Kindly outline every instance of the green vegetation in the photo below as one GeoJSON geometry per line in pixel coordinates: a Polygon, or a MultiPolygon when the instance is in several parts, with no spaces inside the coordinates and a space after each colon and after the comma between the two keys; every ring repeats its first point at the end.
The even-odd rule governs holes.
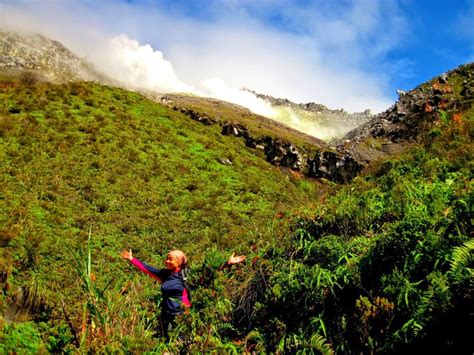
{"type": "MultiPolygon", "coordinates": [[[[41,299],[48,305],[51,319],[64,319],[64,313],[58,300],[64,299],[67,311],[75,328],[80,328],[82,322],[76,302],[81,291],[73,267],[71,250],[83,250],[90,229],[92,229],[93,269],[102,288],[112,275],[119,279],[130,274],[130,269],[117,254],[123,248],[131,248],[142,258],[158,265],[162,264],[161,256],[172,248],[183,248],[195,263],[202,261],[206,250],[247,252],[251,248],[260,248],[284,237],[286,220],[275,218],[276,214],[291,215],[293,210],[305,205],[317,192],[315,185],[281,172],[258,156],[239,139],[222,136],[218,127],[207,127],[134,93],[90,83],[55,85],[44,83],[25,83],[5,79],[1,82],[0,131],[1,188],[0,193],[0,266],[8,275],[10,301],[19,287],[41,289],[41,299]],[[226,160],[232,161],[231,166],[220,162],[226,160]]],[[[133,302],[141,303],[139,295],[133,302]]]]}
{"type": "Polygon", "coordinates": [[[474,244],[472,238],[473,111],[472,107],[432,113],[433,124],[422,143],[404,154],[378,163],[346,186],[326,185],[322,196],[315,182],[284,175],[234,138],[221,136],[217,126],[204,126],[134,93],[87,83],[56,85],[40,83],[22,84],[5,81],[1,84],[0,158],[2,162],[0,192],[0,270],[9,274],[1,285],[0,350],[33,352],[114,351],[126,352],[163,351],[213,352],[347,353],[440,352],[458,353],[473,348],[469,340],[474,288],[474,244]],[[155,281],[137,273],[118,256],[120,249],[131,247],[137,257],[159,266],[166,251],[177,246],[190,255],[193,308],[181,317],[169,344],[157,335],[157,316],[161,295],[155,281]],[[231,250],[249,255],[246,263],[220,273],[215,271],[231,250]],[[233,165],[222,165],[219,159],[229,159],[233,165]]]}
{"type": "MultiPolygon", "coordinates": [[[[472,210],[472,166],[463,162],[465,155],[452,160],[440,160],[432,148],[421,148],[412,155],[384,163],[369,175],[358,178],[351,184],[330,197],[311,217],[303,218],[292,243],[292,247],[273,261],[275,272],[268,277],[267,285],[270,290],[261,300],[260,319],[270,318],[275,327],[284,325],[281,340],[273,345],[288,351],[311,346],[301,341],[316,335],[323,336],[339,352],[390,353],[404,350],[436,352],[441,351],[457,353],[470,347],[467,325],[472,322],[473,266],[473,244],[470,238],[472,210]],[[293,308],[305,309],[305,321],[301,319],[293,308]]],[[[267,337],[275,333],[276,328],[264,329],[267,337]]],[[[470,143],[462,144],[466,150],[470,143]]]]}

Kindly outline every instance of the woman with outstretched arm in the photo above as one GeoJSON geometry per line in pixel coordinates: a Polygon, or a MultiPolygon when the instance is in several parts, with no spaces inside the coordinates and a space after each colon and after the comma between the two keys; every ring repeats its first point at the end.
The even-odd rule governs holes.
{"type": "MultiPolygon", "coordinates": [[[[132,250],[122,250],[121,255],[124,259],[128,259],[132,264],[140,270],[161,283],[161,288],[163,300],[161,310],[161,317],[164,335],[168,340],[168,332],[173,326],[176,316],[183,313],[185,307],[190,307],[191,305],[185,285],[182,271],[186,269],[188,261],[185,253],[180,250],[173,250],[168,253],[164,262],[166,268],[158,269],[143,262],[133,257],[132,250]]],[[[235,252],[219,269],[220,270],[230,266],[241,262],[245,260],[246,256],[235,256],[235,252]]]]}

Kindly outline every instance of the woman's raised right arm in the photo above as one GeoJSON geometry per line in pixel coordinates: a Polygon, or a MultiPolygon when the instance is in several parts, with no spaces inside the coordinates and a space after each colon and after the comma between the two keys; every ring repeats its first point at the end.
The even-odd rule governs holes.
{"type": "Polygon", "coordinates": [[[133,257],[131,248],[129,251],[125,250],[121,251],[121,256],[125,259],[127,259],[137,268],[151,277],[161,282],[161,278],[157,275],[160,273],[160,269],[157,269],[152,266],[148,265],[133,257]]]}

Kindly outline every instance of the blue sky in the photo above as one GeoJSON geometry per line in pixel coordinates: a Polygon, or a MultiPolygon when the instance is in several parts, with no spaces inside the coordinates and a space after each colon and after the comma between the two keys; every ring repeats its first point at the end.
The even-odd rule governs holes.
{"type": "MultiPolygon", "coordinates": [[[[321,16],[334,21],[343,20],[342,14],[357,3],[371,8],[381,3],[386,18],[397,16],[401,17],[400,25],[408,28],[398,30],[401,38],[394,39],[385,52],[377,59],[378,69],[384,69],[395,74],[390,80],[394,86],[406,89],[412,88],[420,83],[466,62],[474,61],[474,0],[425,0],[391,1],[387,0],[369,1],[311,1],[307,0],[289,1],[206,1],[207,6],[200,1],[190,1],[177,0],[153,2],[171,13],[181,16],[185,16],[204,22],[217,22],[224,16],[238,22],[245,22],[251,19],[283,33],[292,33],[303,37],[307,36],[311,38],[311,26],[305,22],[305,17],[296,15],[297,11],[308,12],[307,17],[314,18],[321,16]]],[[[383,22],[381,27],[374,33],[359,39],[363,50],[371,51],[372,46],[379,39],[380,33],[389,32],[390,28],[383,28],[383,22]]],[[[373,62],[365,62],[367,70],[373,69],[373,62]]],[[[331,51],[331,44],[326,50],[331,51]]],[[[144,1],[148,4],[154,3],[144,1]]]]}
{"type": "MultiPolygon", "coordinates": [[[[136,40],[141,51],[147,43],[151,46],[155,59],[159,56],[169,64],[160,68],[172,68],[174,76],[181,86],[199,88],[220,80],[221,87],[238,88],[245,86],[264,93],[301,102],[314,101],[335,108],[343,107],[353,112],[368,108],[380,112],[396,100],[395,89],[408,90],[429,79],[461,64],[474,61],[474,0],[454,0],[448,1],[430,0],[288,0],[126,1],[20,1],[0,0],[0,25],[42,32],[61,41],[71,48],[104,67],[114,59],[102,49],[108,40],[123,33],[129,40],[136,40]]],[[[144,65],[151,65],[151,54],[144,65]]],[[[127,46],[132,42],[121,42],[127,46]]]]}

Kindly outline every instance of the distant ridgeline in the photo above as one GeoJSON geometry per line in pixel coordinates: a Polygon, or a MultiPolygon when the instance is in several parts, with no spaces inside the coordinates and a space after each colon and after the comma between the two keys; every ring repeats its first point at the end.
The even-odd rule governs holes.
{"type": "MultiPolygon", "coordinates": [[[[269,163],[298,171],[310,177],[323,178],[341,183],[347,182],[357,175],[372,161],[402,152],[406,148],[423,139],[423,134],[434,122],[438,111],[452,108],[454,104],[461,105],[468,103],[472,93],[472,76],[467,75],[472,71],[472,64],[468,64],[445,74],[402,95],[395,105],[379,115],[372,116],[368,110],[362,113],[349,114],[341,110],[330,110],[322,105],[313,103],[297,104],[285,99],[278,99],[245,89],[276,107],[283,107],[309,113],[317,119],[321,119],[353,129],[342,138],[330,145],[321,140],[295,130],[280,122],[257,115],[240,106],[217,100],[184,95],[162,95],[145,91],[145,95],[185,114],[189,117],[206,125],[219,124],[222,129],[222,134],[244,138],[247,146],[262,151],[269,163]]],[[[83,80],[92,80],[107,84],[115,82],[102,74],[91,64],[81,59],[58,42],[46,38],[40,35],[21,35],[10,31],[0,30],[0,69],[6,71],[25,70],[34,71],[39,77],[56,82],[83,80]]]]}

